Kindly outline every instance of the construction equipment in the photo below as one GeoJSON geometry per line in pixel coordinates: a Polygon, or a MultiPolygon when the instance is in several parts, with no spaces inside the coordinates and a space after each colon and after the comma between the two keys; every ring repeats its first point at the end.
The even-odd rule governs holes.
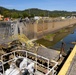
{"type": "Polygon", "coordinates": [[[26,49],[27,49],[27,50],[33,47],[35,45],[23,34],[19,35],[16,35],[11,37],[11,39],[16,38],[16,40],[14,40],[5,44],[1,44],[0,47],[0,55],[2,55],[6,53],[10,52],[16,49],[23,49],[21,48],[26,49]]]}
{"type": "MultiPolygon", "coordinates": [[[[20,45],[24,46],[28,49],[29,49],[33,46],[35,45],[23,34],[19,34],[21,35],[16,35],[12,36],[12,38],[16,38],[17,40],[12,41],[16,43],[17,46],[17,44],[20,45]],[[22,43],[20,44],[17,43],[22,43]]],[[[11,44],[12,46],[12,43],[9,43],[9,46],[11,44]]]]}

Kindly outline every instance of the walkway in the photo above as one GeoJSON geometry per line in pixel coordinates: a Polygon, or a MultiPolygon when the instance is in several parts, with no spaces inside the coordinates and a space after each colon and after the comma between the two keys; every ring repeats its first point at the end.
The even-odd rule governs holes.
{"type": "Polygon", "coordinates": [[[58,75],[76,75],[76,45],[74,48],[67,59],[60,71],[58,75]]]}

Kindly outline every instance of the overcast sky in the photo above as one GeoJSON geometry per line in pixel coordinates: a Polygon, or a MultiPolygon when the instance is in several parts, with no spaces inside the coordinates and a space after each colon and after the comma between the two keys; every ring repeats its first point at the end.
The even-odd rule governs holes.
{"type": "Polygon", "coordinates": [[[47,10],[63,10],[72,11],[76,11],[76,0],[0,0],[0,6],[1,6],[11,9],[24,10],[30,8],[37,8],[47,10]]]}

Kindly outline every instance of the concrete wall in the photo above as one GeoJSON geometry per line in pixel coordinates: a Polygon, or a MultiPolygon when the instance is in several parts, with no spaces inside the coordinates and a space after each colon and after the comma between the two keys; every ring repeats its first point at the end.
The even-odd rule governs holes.
{"type": "Polygon", "coordinates": [[[18,34],[24,34],[30,39],[35,39],[40,38],[47,34],[55,31],[60,29],[71,25],[76,24],[76,19],[68,19],[60,21],[48,21],[47,19],[47,22],[42,19],[42,20],[34,22],[35,23],[28,22],[30,23],[22,22],[21,23],[18,21],[14,23],[6,22],[8,23],[2,22],[0,22],[0,40],[3,39],[4,41],[3,37],[4,37],[8,38],[9,36],[14,35],[14,36],[18,34]]]}
{"type": "Polygon", "coordinates": [[[9,37],[11,36],[11,25],[10,24],[12,23],[8,22],[0,22],[0,44],[3,43],[7,43],[5,42],[10,41],[9,37]]]}
{"type": "Polygon", "coordinates": [[[18,21],[18,26],[20,30],[20,34],[24,34],[30,39],[34,38],[34,25],[32,23],[28,23],[28,24],[25,22],[24,22],[19,23],[18,21]]]}
{"type": "Polygon", "coordinates": [[[38,22],[34,24],[34,38],[39,38],[47,34],[48,33],[50,33],[60,29],[71,25],[76,24],[76,19],[65,19],[67,20],[58,21],[54,21],[46,23],[42,22],[43,23],[38,23],[38,22]]]}
{"type": "Polygon", "coordinates": [[[35,39],[40,38],[47,34],[55,31],[60,29],[64,27],[67,27],[68,26],[76,23],[76,19],[69,19],[58,21],[53,20],[55,21],[50,21],[46,20],[45,22],[42,18],[42,20],[37,21],[33,23],[29,22],[28,23],[24,22],[17,22],[16,26],[14,26],[15,28],[14,27],[15,32],[14,30],[14,36],[15,34],[19,34],[18,31],[18,27],[20,31],[20,34],[24,34],[30,39],[35,39]]]}

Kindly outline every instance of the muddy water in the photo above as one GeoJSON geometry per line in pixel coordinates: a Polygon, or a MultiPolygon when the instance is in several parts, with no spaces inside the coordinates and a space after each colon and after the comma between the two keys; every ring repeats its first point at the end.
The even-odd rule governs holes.
{"type": "Polygon", "coordinates": [[[76,25],[72,26],[74,27],[69,27],[62,30],[57,31],[59,32],[54,33],[55,35],[51,41],[49,40],[45,40],[47,39],[42,38],[36,41],[38,43],[42,44],[47,47],[50,48],[57,49],[55,50],[60,50],[62,41],[65,43],[65,51],[68,51],[70,47],[74,47],[73,43],[72,45],[71,42],[76,41],[76,25]]]}

